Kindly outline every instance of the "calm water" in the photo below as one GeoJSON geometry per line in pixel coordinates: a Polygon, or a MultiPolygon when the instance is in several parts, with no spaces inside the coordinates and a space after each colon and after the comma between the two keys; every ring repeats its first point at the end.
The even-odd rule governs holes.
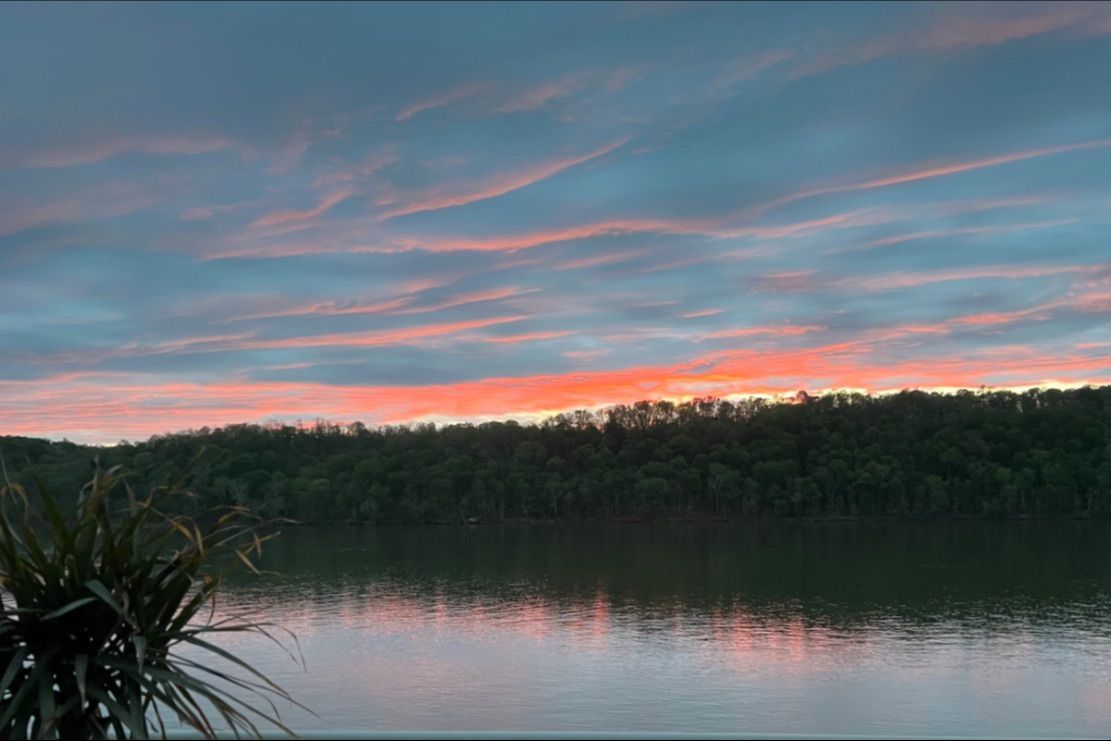
{"type": "Polygon", "coordinates": [[[264,642],[238,639],[227,644],[276,678],[322,718],[286,709],[282,715],[298,730],[399,730],[677,731],[826,734],[1111,735],[1111,526],[1076,523],[842,523],[834,524],[542,526],[462,528],[292,528],[270,543],[264,565],[282,576],[238,579],[220,610],[257,610],[297,634],[308,672],[264,642]]]}

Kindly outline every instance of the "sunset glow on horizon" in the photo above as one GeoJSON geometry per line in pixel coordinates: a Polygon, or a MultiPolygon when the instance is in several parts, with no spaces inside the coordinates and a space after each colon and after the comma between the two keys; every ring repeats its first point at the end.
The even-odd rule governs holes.
{"type": "Polygon", "coordinates": [[[0,433],[102,443],[225,424],[325,419],[371,425],[519,418],[642,400],[789,394],[798,391],[1045,387],[1111,383],[1111,4],[1065,3],[779,4],[5,4],[0,16],[0,433]]]}

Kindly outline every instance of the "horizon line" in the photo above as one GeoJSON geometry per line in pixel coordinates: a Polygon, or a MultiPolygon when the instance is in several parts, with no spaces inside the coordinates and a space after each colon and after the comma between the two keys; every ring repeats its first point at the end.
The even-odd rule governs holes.
{"type": "MultiPolygon", "coordinates": [[[[401,422],[368,425],[360,420],[344,420],[321,417],[313,418],[311,425],[349,427],[359,424],[371,432],[398,428],[412,430],[428,424],[438,429],[457,426],[515,422],[524,426],[535,426],[561,415],[582,411],[596,413],[621,407],[631,407],[644,402],[653,403],[668,402],[680,404],[701,400],[728,402],[759,399],[768,400],[775,404],[794,404],[800,394],[806,394],[810,401],[827,396],[843,394],[871,397],[883,397],[913,392],[953,397],[962,392],[980,394],[1003,393],[1022,393],[1035,390],[1053,390],[1066,391],[1087,388],[1097,389],[1111,386],[1111,382],[1077,381],[1018,385],[938,386],[910,386],[871,390],[860,387],[830,387],[813,390],[799,389],[794,391],[737,393],[721,395],[659,397],[642,399],[627,403],[613,403],[529,412],[453,417],[442,415],[425,415],[401,422]]],[[[93,448],[112,448],[149,443],[154,438],[165,437],[248,426],[272,428],[276,426],[303,429],[308,426],[303,416],[289,421],[269,416],[260,420],[233,422],[211,427],[206,425],[152,433],[144,439],[132,440],[122,437],[115,443],[81,442],[67,436],[0,434],[0,438],[19,438],[45,440],[51,443],[66,443],[93,448]]]]}

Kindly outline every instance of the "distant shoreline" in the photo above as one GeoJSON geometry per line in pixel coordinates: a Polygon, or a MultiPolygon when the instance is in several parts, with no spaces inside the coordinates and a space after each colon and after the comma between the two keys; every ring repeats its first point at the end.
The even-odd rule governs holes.
{"type": "Polygon", "coordinates": [[[706,398],[686,402],[652,401],[558,415],[533,426],[510,422],[380,429],[320,423],[313,427],[240,425],[168,435],[104,452],[24,437],[0,439],[9,474],[31,491],[40,478],[51,492],[77,492],[88,479],[94,457],[104,469],[119,466],[136,492],[150,491],[176,480],[183,485],[161,496],[164,510],[193,515],[227,506],[243,506],[263,516],[312,523],[397,523],[487,526],[496,523],[557,524],[567,522],[792,522],[1086,519],[1111,518],[1111,386],[1065,390],[939,394],[911,391],[882,396],[842,393],[816,397],[800,392],[792,403],[706,398]]]}

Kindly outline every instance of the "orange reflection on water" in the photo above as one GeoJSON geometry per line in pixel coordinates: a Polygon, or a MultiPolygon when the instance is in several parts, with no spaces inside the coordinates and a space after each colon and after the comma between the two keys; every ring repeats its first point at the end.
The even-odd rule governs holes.
{"type": "Polygon", "coordinates": [[[591,600],[575,600],[562,606],[567,616],[564,622],[568,635],[568,642],[582,648],[588,648],[603,645],[611,630],[611,607],[607,596],[600,588],[591,600]]]}
{"type": "Polygon", "coordinates": [[[593,594],[565,595],[559,600],[533,594],[525,596],[458,594],[439,588],[423,594],[382,589],[352,590],[339,586],[325,595],[309,589],[279,596],[258,591],[240,595],[240,600],[221,609],[230,613],[246,608],[269,615],[272,620],[304,639],[328,633],[338,627],[345,631],[371,631],[380,636],[418,636],[429,631],[437,636],[451,635],[472,641],[492,642],[512,637],[537,641],[554,640],[583,651],[604,647],[617,633],[625,640],[665,640],[697,643],[714,655],[716,661],[743,671],[770,665],[799,665],[811,669],[864,647],[865,633],[846,634],[821,625],[808,624],[801,614],[764,614],[742,605],[718,605],[695,609],[679,605],[616,605],[614,599],[599,587],[593,594]]]}
{"type": "Polygon", "coordinates": [[[760,666],[775,665],[782,667],[794,667],[808,672],[839,657],[843,658],[847,652],[858,653],[864,646],[864,634],[845,635],[820,625],[808,625],[801,615],[783,616],[762,616],[740,608],[719,608],[707,612],[704,616],[712,650],[726,658],[729,665],[740,670],[751,670],[760,666]]]}

